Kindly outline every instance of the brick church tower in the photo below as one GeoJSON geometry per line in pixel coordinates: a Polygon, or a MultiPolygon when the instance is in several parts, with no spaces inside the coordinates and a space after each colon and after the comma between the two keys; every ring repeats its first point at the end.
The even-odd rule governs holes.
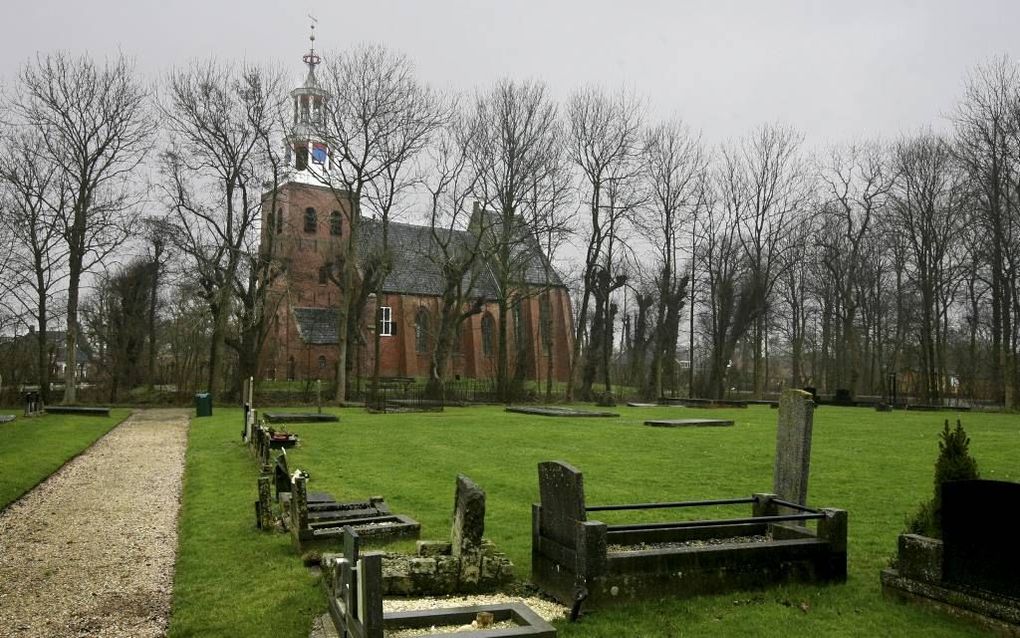
{"type": "Polygon", "coordinates": [[[263,196],[262,223],[262,250],[272,250],[273,257],[283,264],[284,275],[273,283],[266,311],[276,315],[269,332],[263,369],[266,377],[280,379],[326,378],[332,375],[336,359],[335,336],[335,312],[338,290],[325,269],[343,250],[349,227],[350,201],[331,179],[331,153],[320,134],[329,95],[316,78],[316,68],[322,59],[314,51],[314,30],[311,49],[302,58],[308,69],[305,81],[291,92],[292,116],[285,152],[287,182],[263,196]],[[321,324],[318,334],[303,334],[296,318],[314,314],[321,324]]]}

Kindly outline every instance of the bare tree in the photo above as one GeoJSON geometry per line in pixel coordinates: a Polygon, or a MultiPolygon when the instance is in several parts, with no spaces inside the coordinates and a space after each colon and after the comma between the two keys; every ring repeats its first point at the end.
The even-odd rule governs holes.
{"type": "Polygon", "coordinates": [[[460,336],[460,328],[464,321],[484,309],[485,295],[478,284],[485,277],[486,219],[471,220],[469,203],[475,188],[474,177],[468,166],[469,147],[474,143],[474,137],[463,116],[457,116],[437,135],[429,151],[431,171],[424,183],[428,192],[430,241],[420,252],[421,257],[429,261],[442,275],[443,288],[440,300],[427,391],[431,397],[442,397],[443,383],[450,356],[460,336]],[[477,225],[469,230],[472,220],[477,225]]]}
{"type": "Polygon", "coordinates": [[[918,334],[926,399],[933,401],[940,399],[946,389],[947,377],[945,354],[948,313],[960,282],[959,257],[959,237],[965,200],[959,167],[955,162],[948,141],[931,134],[924,134],[897,144],[895,155],[898,177],[893,190],[892,220],[909,243],[909,273],[920,298],[918,334]]]}
{"type": "Polygon", "coordinates": [[[76,401],[76,356],[78,345],[78,305],[82,276],[104,260],[126,237],[123,215],[138,203],[138,185],[132,182],[131,174],[145,159],[156,122],[149,116],[147,91],[135,76],[133,64],[122,55],[101,65],[86,56],[74,58],[63,52],[38,57],[21,69],[19,88],[12,101],[12,110],[21,121],[38,133],[47,153],[57,166],[60,187],[66,190],[67,205],[61,213],[60,224],[63,240],[67,244],[68,274],[67,285],[65,403],[76,401]]]}
{"type": "Polygon", "coordinates": [[[689,276],[680,272],[681,231],[685,225],[693,222],[695,211],[703,205],[705,197],[706,157],[699,138],[694,136],[681,121],[673,120],[650,129],[645,135],[643,154],[644,171],[649,191],[648,217],[643,225],[648,238],[656,248],[655,280],[657,295],[657,306],[650,377],[645,392],[646,398],[658,398],[663,394],[664,373],[674,374],[680,314],[685,299],[689,276]]]}
{"type": "MultiPolygon", "coordinates": [[[[168,74],[160,107],[170,146],[162,155],[163,191],[176,223],[175,244],[195,263],[194,275],[213,318],[207,388],[216,395],[223,386],[224,351],[230,319],[239,282],[251,280],[244,273],[257,273],[257,268],[244,272],[247,259],[259,259],[251,241],[257,236],[264,189],[268,189],[269,209],[274,211],[283,162],[276,150],[282,137],[284,102],[282,74],[258,67],[239,67],[208,60],[168,74]]],[[[254,374],[250,363],[243,373],[254,374]]]]}
{"type": "Polygon", "coordinates": [[[477,95],[471,119],[478,140],[470,149],[470,166],[476,177],[475,186],[476,196],[493,219],[486,223],[491,251],[491,263],[496,286],[498,310],[497,395],[504,400],[510,397],[508,320],[510,312],[523,298],[535,293],[535,288],[544,289],[552,276],[551,268],[547,263],[539,264],[538,277],[529,276],[528,267],[536,264],[535,245],[559,220],[549,215],[562,201],[564,179],[562,143],[563,137],[555,106],[541,84],[504,80],[488,91],[477,95]]]}
{"type": "Polygon", "coordinates": [[[602,364],[605,369],[607,390],[609,393],[609,370],[605,363],[612,350],[610,323],[608,319],[610,295],[627,281],[617,271],[618,265],[613,258],[612,246],[617,240],[624,216],[630,213],[636,203],[632,183],[640,165],[642,106],[637,97],[621,91],[610,95],[590,86],[575,93],[566,107],[570,130],[568,145],[570,161],[578,168],[581,175],[581,190],[587,214],[578,228],[585,250],[580,296],[570,367],[570,382],[567,388],[567,401],[574,397],[582,342],[587,338],[585,375],[580,387],[580,397],[586,401],[591,399],[596,364],[602,364]],[[597,288],[601,293],[595,302],[597,307],[589,335],[589,311],[597,288]]]}
{"type": "Polygon", "coordinates": [[[781,268],[786,262],[781,251],[789,245],[782,241],[803,211],[810,190],[806,166],[798,153],[803,136],[789,128],[767,124],[736,145],[723,149],[723,160],[729,167],[726,173],[731,179],[725,192],[740,227],[739,239],[750,270],[754,306],[752,343],[754,397],[761,398],[765,388],[768,362],[764,352],[767,339],[767,313],[774,287],[782,273],[781,268]]]}
{"type": "Polygon", "coordinates": [[[61,239],[59,220],[67,205],[67,190],[59,187],[60,176],[45,155],[37,152],[42,145],[37,133],[30,129],[20,134],[11,135],[0,141],[0,219],[0,232],[11,240],[0,284],[6,293],[3,303],[13,315],[34,320],[33,327],[36,331],[36,370],[42,398],[45,404],[50,400],[50,352],[54,344],[50,343],[49,328],[53,313],[50,302],[61,293],[67,276],[66,264],[67,250],[61,239]]]}
{"type": "Polygon", "coordinates": [[[385,213],[384,232],[393,204],[408,185],[406,169],[441,121],[442,110],[434,95],[415,79],[413,65],[407,57],[377,45],[361,45],[327,61],[324,70],[324,88],[329,97],[324,106],[322,119],[314,123],[314,130],[329,149],[329,169],[322,182],[331,189],[339,205],[348,209],[349,231],[330,256],[330,276],[339,288],[337,311],[338,340],[335,398],[341,405],[346,399],[350,336],[357,333],[368,294],[376,290],[375,281],[384,276],[388,258],[384,248],[373,263],[363,263],[359,253],[363,206],[372,204],[380,214],[385,213]]]}
{"type": "Polygon", "coordinates": [[[834,289],[833,305],[838,331],[838,341],[835,346],[834,387],[857,391],[862,366],[862,355],[858,329],[858,309],[861,303],[861,285],[870,255],[868,251],[873,219],[884,212],[894,177],[884,149],[877,143],[851,145],[831,152],[828,163],[820,170],[826,203],[821,209],[821,222],[817,236],[821,244],[821,263],[827,284],[834,289]]]}
{"type": "Polygon", "coordinates": [[[1008,406],[1016,406],[1020,400],[1017,390],[1017,350],[1016,324],[1019,318],[1014,310],[1019,272],[1014,255],[1020,242],[1020,69],[1009,58],[999,58],[977,67],[966,80],[964,96],[953,117],[956,128],[954,151],[966,170],[976,205],[975,219],[984,232],[984,247],[976,255],[988,266],[991,309],[991,346],[994,352],[991,362],[991,373],[996,397],[1008,406]]]}

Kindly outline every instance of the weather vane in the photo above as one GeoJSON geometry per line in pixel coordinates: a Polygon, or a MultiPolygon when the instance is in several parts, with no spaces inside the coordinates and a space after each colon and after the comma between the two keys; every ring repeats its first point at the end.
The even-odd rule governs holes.
{"type": "Polygon", "coordinates": [[[311,20],[309,41],[310,39],[310,51],[302,57],[303,61],[311,67],[313,67],[321,62],[320,56],[316,54],[314,49],[315,33],[314,31],[317,20],[313,15],[308,14],[308,18],[311,20]]]}

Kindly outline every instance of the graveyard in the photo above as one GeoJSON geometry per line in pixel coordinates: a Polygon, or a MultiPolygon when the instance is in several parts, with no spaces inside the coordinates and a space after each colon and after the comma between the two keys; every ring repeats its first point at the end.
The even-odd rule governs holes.
{"type": "MultiPolygon", "coordinates": [[[[532,506],[540,502],[538,464],[559,460],[583,471],[588,505],[733,500],[738,502],[677,510],[604,508],[589,515],[607,524],[654,528],[665,520],[742,519],[752,512],[747,496],[771,491],[776,447],[776,411],[764,405],[691,409],[673,406],[616,408],[619,418],[556,417],[508,412],[501,406],[449,408],[443,412],[378,414],[352,409],[328,409],[339,421],[285,425],[301,442],[287,449],[289,468],[308,472],[308,490],[326,492],[338,501],[360,501],[371,495],[384,495],[389,508],[421,523],[421,539],[450,538],[453,486],[459,474],[468,476],[485,490],[485,537],[512,561],[516,580],[504,590],[510,595],[536,595],[532,584],[532,506]],[[691,418],[733,421],[732,427],[646,427],[645,421],[691,418]]],[[[552,622],[560,636],[788,635],[793,631],[814,635],[896,635],[979,636],[980,629],[938,613],[883,598],[879,575],[894,556],[906,519],[929,494],[942,415],[911,411],[879,412],[869,409],[821,406],[815,413],[805,520],[834,507],[846,512],[846,582],[785,582],[765,588],[727,589],[716,595],[637,598],[620,604],[583,606],[577,623],[562,619],[552,622]]],[[[307,637],[312,620],[328,612],[322,572],[305,566],[316,558],[296,549],[290,535],[257,530],[252,505],[258,498],[258,465],[238,436],[241,410],[217,407],[214,416],[191,420],[170,636],[260,635],[307,637]]],[[[983,479],[1020,481],[1019,446],[1015,415],[974,412],[962,415],[983,479]]],[[[359,551],[416,553],[411,539],[382,544],[365,537],[359,551]]],[[[343,534],[334,545],[315,552],[343,552],[343,534]]],[[[340,579],[337,563],[323,567],[329,578],[340,579]]]]}

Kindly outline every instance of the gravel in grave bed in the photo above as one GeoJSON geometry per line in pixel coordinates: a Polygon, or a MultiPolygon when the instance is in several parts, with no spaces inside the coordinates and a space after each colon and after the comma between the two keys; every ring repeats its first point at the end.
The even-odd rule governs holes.
{"type": "MultiPolygon", "coordinates": [[[[540,617],[549,622],[568,616],[568,608],[539,596],[525,596],[506,594],[479,594],[477,595],[458,595],[438,597],[414,598],[394,598],[384,599],[383,606],[384,613],[420,610],[516,603],[521,603],[527,606],[540,617]]],[[[445,632],[453,634],[477,630],[467,625],[438,625],[431,627],[385,630],[384,638],[407,638],[445,632]]],[[[508,629],[518,625],[508,620],[494,623],[490,629],[508,629]]]]}
{"type": "Polygon", "coordinates": [[[625,545],[611,544],[607,546],[607,552],[626,552],[650,550],[705,547],[728,544],[745,544],[769,542],[773,540],[772,535],[755,535],[751,536],[744,536],[676,542],[644,543],[625,545]]]}
{"type": "MultiPolygon", "coordinates": [[[[438,633],[447,633],[454,634],[472,631],[479,631],[480,629],[472,625],[441,625],[437,626],[390,630],[384,630],[384,638],[415,638],[413,637],[432,635],[438,633]]],[[[496,622],[489,626],[486,630],[494,630],[509,629],[519,626],[510,621],[504,621],[502,622],[496,622]]]]}

